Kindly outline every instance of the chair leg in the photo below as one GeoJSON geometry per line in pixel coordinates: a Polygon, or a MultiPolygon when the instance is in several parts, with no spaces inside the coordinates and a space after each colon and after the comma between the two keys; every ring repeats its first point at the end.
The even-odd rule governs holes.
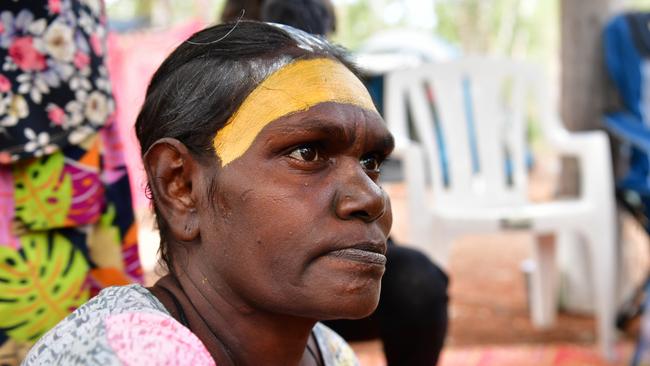
{"type": "Polygon", "coordinates": [[[591,225],[585,233],[589,240],[590,256],[592,263],[593,278],[597,321],[597,331],[599,347],[605,356],[610,361],[614,359],[615,328],[616,306],[616,288],[615,288],[617,272],[616,268],[617,258],[614,227],[606,225],[591,225]]]}
{"type": "Polygon", "coordinates": [[[556,249],[555,238],[555,234],[538,234],[535,239],[534,252],[537,265],[532,274],[531,283],[531,315],[533,323],[536,327],[544,328],[549,327],[554,324],[557,312],[557,268],[555,256],[556,249]]]}

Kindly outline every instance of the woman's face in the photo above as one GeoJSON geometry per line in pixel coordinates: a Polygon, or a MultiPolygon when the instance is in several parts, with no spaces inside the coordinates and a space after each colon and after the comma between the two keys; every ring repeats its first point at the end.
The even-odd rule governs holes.
{"type": "Polygon", "coordinates": [[[378,184],[380,164],[393,148],[393,139],[377,112],[354,105],[335,102],[323,102],[302,111],[280,117],[263,127],[243,154],[223,167],[217,168],[216,189],[208,210],[200,218],[202,248],[201,259],[209,269],[211,284],[227,288],[233,299],[255,309],[316,319],[364,317],[376,308],[380,291],[380,280],[384,271],[386,243],[392,220],[389,198],[378,184]]]}

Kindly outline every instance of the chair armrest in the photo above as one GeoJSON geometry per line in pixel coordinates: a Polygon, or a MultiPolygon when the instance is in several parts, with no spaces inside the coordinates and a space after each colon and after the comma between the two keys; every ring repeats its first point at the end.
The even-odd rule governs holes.
{"type": "Polygon", "coordinates": [[[560,121],[555,119],[545,131],[546,139],[549,142],[556,152],[563,156],[572,156],[579,157],[583,155],[588,155],[590,149],[597,148],[595,145],[604,145],[609,148],[609,141],[607,135],[602,131],[596,130],[572,132],[566,129],[560,121]]]}
{"type": "Polygon", "coordinates": [[[547,131],[547,138],[557,153],[561,156],[571,156],[577,159],[579,167],[581,197],[589,196],[592,202],[598,202],[603,206],[612,204],[609,196],[613,196],[613,171],[609,138],[605,132],[597,130],[574,132],[570,132],[557,120],[551,129],[547,131]]]}

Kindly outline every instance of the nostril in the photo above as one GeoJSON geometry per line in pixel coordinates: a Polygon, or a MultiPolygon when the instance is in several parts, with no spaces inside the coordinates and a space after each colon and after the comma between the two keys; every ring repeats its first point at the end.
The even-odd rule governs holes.
{"type": "Polygon", "coordinates": [[[371,219],[371,215],[367,212],[363,210],[359,210],[351,213],[351,217],[360,219],[364,221],[368,221],[371,219]]]}

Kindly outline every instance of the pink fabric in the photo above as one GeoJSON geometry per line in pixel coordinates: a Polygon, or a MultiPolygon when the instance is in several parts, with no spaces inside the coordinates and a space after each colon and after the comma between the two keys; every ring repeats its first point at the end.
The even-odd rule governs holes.
{"type": "Polygon", "coordinates": [[[137,209],[148,207],[148,200],[145,196],[144,191],[146,180],[140,157],[139,145],[134,130],[135,119],[140,110],[151,77],[168,54],[193,33],[203,28],[204,24],[198,21],[193,22],[162,31],[153,31],[123,34],[110,34],[108,40],[109,45],[108,62],[108,67],[111,78],[117,109],[116,122],[118,126],[118,130],[124,144],[124,151],[132,189],[133,206],[137,209]]]}
{"type": "Polygon", "coordinates": [[[152,366],[171,365],[217,366],[203,344],[191,331],[169,316],[147,313],[125,313],[111,316],[105,320],[108,343],[122,363],[126,366],[154,365],[152,366]]]}
{"type": "Polygon", "coordinates": [[[11,227],[15,212],[14,201],[14,184],[11,166],[1,165],[0,163],[0,219],[0,242],[0,246],[8,245],[10,248],[17,249],[19,248],[20,244],[17,236],[13,235],[11,227]]]}

